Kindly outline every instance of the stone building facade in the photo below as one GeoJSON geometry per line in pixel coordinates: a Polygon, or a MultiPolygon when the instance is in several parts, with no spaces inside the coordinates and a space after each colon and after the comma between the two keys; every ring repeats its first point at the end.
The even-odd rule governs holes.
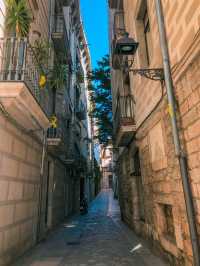
{"type": "Polygon", "coordinates": [[[101,189],[112,189],[113,187],[113,169],[112,164],[113,166],[112,153],[112,145],[109,145],[105,147],[103,146],[100,147],[100,168],[102,177],[101,178],[101,189]]]}
{"type": "MultiPolygon", "coordinates": [[[[55,7],[55,1],[41,0],[31,0],[27,2],[33,17],[28,38],[29,44],[23,39],[6,39],[4,28],[4,18],[7,14],[3,0],[0,3],[0,37],[4,37],[0,42],[0,102],[1,106],[0,117],[0,135],[1,139],[0,146],[0,266],[8,265],[18,257],[45,237],[48,232],[75,211],[79,211],[80,197],[80,172],[83,171],[83,178],[86,178],[88,169],[88,145],[84,143],[84,148],[80,147],[80,153],[85,153],[86,167],[82,170],[79,161],[79,157],[69,157],[74,152],[74,143],[78,141],[69,137],[76,136],[80,141],[83,136],[78,136],[75,120],[76,114],[75,103],[78,71],[76,69],[78,62],[70,62],[71,58],[76,58],[78,54],[81,58],[81,65],[86,71],[90,66],[89,49],[85,44],[86,40],[83,34],[83,27],[77,29],[77,23],[80,27],[80,13],[78,1],[56,1],[55,7]],[[52,113],[53,95],[50,88],[39,88],[39,72],[32,59],[28,46],[38,39],[51,42],[51,62],[53,68],[59,49],[63,49],[63,53],[66,53],[66,61],[69,67],[67,73],[68,80],[56,95],[56,113],[58,120],[58,127],[52,132],[50,121],[52,113]],[[14,46],[14,63],[8,68],[4,62],[9,62],[9,54],[4,45],[7,41],[9,47],[14,46]],[[55,20],[55,15],[59,8],[59,16],[60,20],[55,20]],[[20,67],[21,58],[23,62],[23,69],[19,70],[16,66],[20,67]],[[22,46],[27,48],[25,58],[25,50],[22,46]],[[72,152],[68,151],[72,145],[72,152]],[[57,46],[59,41],[62,47],[57,46]],[[67,30],[68,36],[64,35],[67,30]],[[67,55],[66,50],[71,52],[67,55]],[[66,12],[70,9],[70,13],[66,12]]],[[[88,140],[88,123],[85,127],[84,136],[88,140]]],[[[85,117],[79,121],[87,120],[87,106],[84,101],[85,109],[85,117]]],[[[82,86],[83,95],[87,93],[87,86],[82,86]]],[[[84,80],[86,75],[82,75],[84,80]]]]}
{"type": "MultiPolygon", "coordinates": [[[[122,214],[122,218],[137,232],[152,241],[152,245],[168,258],[170,265],[192,265],[192,249],[183,189],[178,160],[175,154],[170,117],[170,112],[166,95],[165,85],[131,73],[125,75],[119,70],[112,68],[112,77],[113,103],[115,137],[115,144],[118,149],[115,153],[116,163],[115,167],[119,183],[119,196],[122,214]],[[120,99],[125,100],[127,104],[126,116],[130,124],[123,124],[123,108],[119,109],[120,99]],[[117,118],[121,118],[121,125],[117,118]],[[128,139],[123,140],[123,136],[128,139]]],[[[192,193],[197,229],[200,235],[199,212],[199,186],[200,164],[199,155],[200,117],[199,110],[200,96],[199,92],[200,86],[200,33],[200,22],[199,18],[200,4],[198,0],[192,1],[162,1],[170,58],[171,68],[177,105],[177,114],[180,138],[183,149],[187,157],[190,177],[190,186],[192,193]]],[[[110,37],[111,45],[117,34],[124,29],[140,44],[136,54],[133,68],[138,69],[162,68],[163,64],[160,45],[158,25],[156,13],[155,1],[135,0],[114,1],[109,0],[110,14],[110,37]]],[[[111,58],[113,53],[111,48],[111,58]]]]}

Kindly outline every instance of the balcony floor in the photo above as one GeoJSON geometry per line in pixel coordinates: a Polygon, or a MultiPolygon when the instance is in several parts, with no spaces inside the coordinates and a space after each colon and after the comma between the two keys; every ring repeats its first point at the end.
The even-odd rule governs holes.
{"type": "Polygon", "coordinates": [[[49,120],[39,104],[25,83],[21,81],[17,82],[7,81],[0,81],[0,99],[3,106],[8,114],[14,119],[22,126],[28,130],[48,129],[49,125],[49,120]]]}

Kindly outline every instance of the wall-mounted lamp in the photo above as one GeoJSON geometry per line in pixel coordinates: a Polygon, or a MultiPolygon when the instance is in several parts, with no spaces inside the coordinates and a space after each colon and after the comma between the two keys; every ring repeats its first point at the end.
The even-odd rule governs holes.
{"type": "Polygon", "coordinates": [[[134,39],[129,37],[129,33],[126,32],[123,37],[122,37],[116,41],[115,51],[113,51],[117,54],[122,55],[134,55],[136,53],[139,43],[134,40],[134,39]]]}
{"type": "Polygon", "coordinates": [[[112,59],[114,69],[120,69],[124,71],[125,72],[131,72],[135,75],[138,74],[149,79],[157,81],[157,80],[162,81],[164,80],[164,73],[162,68],[158,68],[146,69],[148,68],[142,69],[137,69],[133,68],[134,61],[134,57],[138,48],[139,44],[140,43],[136,42],[133,38],[130,38],[128,33],[126,32],[123,37],[120,38],[114,41],[113,46],[113,61],[112,59]]]}

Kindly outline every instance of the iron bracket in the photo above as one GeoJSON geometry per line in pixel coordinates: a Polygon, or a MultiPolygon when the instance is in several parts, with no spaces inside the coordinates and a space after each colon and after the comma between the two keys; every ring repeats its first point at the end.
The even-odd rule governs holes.
{"type": "Polygon", "coordinates": [[[156,81],[164,81],[164,72],[162,68],[144,69],[131,69],[131,67],[128,71],[128,72],[132,72],[134,76],[135,75],[138,74],[143,77],[156,81]]]}

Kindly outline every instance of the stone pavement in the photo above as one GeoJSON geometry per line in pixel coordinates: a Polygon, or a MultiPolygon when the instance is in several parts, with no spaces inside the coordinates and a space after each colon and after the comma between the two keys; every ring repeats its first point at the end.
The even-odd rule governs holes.
{"type": "Polygon", "coordinates": [[[50,234],[46,241],[40,244],[28,253],[12,266],[162,266],[166,265],[158,258],[153,255],[145,245],[143,241],[134,235],[132,231],[120,221],[120,213],[117,201],[113,200],[113,196],[111,191],[103,191],[94,201],[91,205],[88,215],[80,216],[75,217],[61,226],[58,230],[50,234]]]}

